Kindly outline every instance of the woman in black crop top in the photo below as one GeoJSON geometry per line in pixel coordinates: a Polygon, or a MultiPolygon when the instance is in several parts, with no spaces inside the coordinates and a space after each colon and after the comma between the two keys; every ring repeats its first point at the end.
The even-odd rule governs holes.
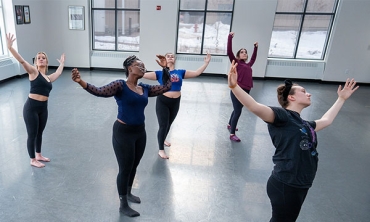
{"type": "Polygon", "coordinates": [[[347,79],[343,89],[340,85],[337,91],[338,97],[336,101],[332,106],[320,119],[313,121],[308,121],[301,119],[300,112],[311,104],[311,95],[303,87],[288,80],[277,88],[277,97],[281,107],[272,107],[266,106],[257,102],[237,84],[237,72],[236,67],[238,64],[233,61],[228,77],[228,82],[229,86],[236,97],[244,106],[268,124],[268,128],[271,139],[276,149],[273,158],[274,168],[270,177],[267,183],[267,191],[272,207],[272,217],[270,222],[275,222],[296,221],[309,188],[311,187],[316,174],[318,161],[317,142],[316,132],[320,131],[331,124],[347,99],[359,88],[354,80],[347,79]]]}
{"type": "Polygon", "coordinates": [[[72,69],[72,79],[79,84],[88,92],[96,96],[103,97],[114,97],[118,106],[118,112],[117,119],[113,126],[113,131],[112,142],[119,168],[119,172],[117,176],[117,185],[120,201],[120,206],[119,210],[126,215],[132,217],[141,215],[128,205],[128,200],[134,203],[142,203],[139,197],[132,195],[131,190],[137,167],[144,153],[146,144],[146,138],[144,109],[148,103],[148,97],[158,96],[170,90],[172,85],[170,78],[166,60],[164,56],[157,55],[160,61],[157,60],[158,64],[163,67],[164,77],[164,85],[151,85],[140,83],[138,85],[138,80],[143,77],[146,70],[145,65],[135,56],[131,56],[126,59],[123,64],[126,71],[127,80],[117,80],[112,82],[107,85],[100,87],[94,86],[82,80],[77,69],[72,69]]]}
{"type": "Polygon", "coordinates": [[[6,34],[7,42],[7,47],[12,54],[23,67],[29,75],[30,84],[31,86],[29,95],[23,109],[23,115],[26,126],[28,136],[27,145],[28,152],[31,159],[30,165],[40,168],[46,166],[39,161],[50,162],[49,158],[42,156],[41,152],[42,138],[43,131],[45,128],[48,116],[47,103],[50,92],[52,88],[52,84],[62,73],[64,66],[64,54],[62,54],[59,60],[59,66],[56,72],[46,76],[48,69],[48,59],[46,53],[42,52],[37,53],[34,66],[25,61],[22,57],[13,47],[13,42],[16,40],[13,34],[6,34]]]}

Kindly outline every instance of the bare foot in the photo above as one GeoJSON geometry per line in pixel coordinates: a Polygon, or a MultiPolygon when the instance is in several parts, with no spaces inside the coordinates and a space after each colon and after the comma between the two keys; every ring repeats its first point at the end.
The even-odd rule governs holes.
{"type": "Polygon", "coordinates": [[[171,143],[167,141],[164,141],[164,145],[168,147],[172,146],[171,145],[171,143]]]}
{"type": "Polygon", "coordinates": [[[37,161],[50,162],[50,158],[45,157],[40,154],[41,155],[36,155],[36,159],[37,161]]]}
{"type": "Polygon", "coordinates": [[[31,166],[37,167],[38,168],[42,168],[46,166],[44,164],[40,162],[35,159],[31,159],[31,163],[30,161],[31,166]]]}
{"type": "Polygon", "coordinates": [[[158,155],[163,159],[169,159],[169,158],[166,154],[164,150],[159,150],[159,151],[158,155]]]}

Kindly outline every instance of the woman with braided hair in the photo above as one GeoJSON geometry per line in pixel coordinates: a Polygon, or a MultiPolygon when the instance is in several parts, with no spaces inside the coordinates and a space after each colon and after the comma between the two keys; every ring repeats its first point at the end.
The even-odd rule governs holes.
{"type": "Polygon", "coordinates": [[[132,217],[141,215],[128,205],[128,201],[135,203],[141,203],[140,198],[131,194],[131,190],[137,167],[144,153],[146,142],[146,134],[144,120],[145,122],[144,110],[148,103],[148,97],[158,96],[164,93],[170,89],[172,84],[170,80],[169,73],[165,57],[157,54],[158,59],[157,63],[163,68],[165,85],[151,85],[140,83],[138,85],[138,80],[143,77],[146,70],[144,63],[140,59],[135,56],[131,56],[126,59],[123,64],[126,71],[127,80],[117,80],[101,87],[97,87],[82,80],[79,72],[76,68],[72,70],[72,80],[78,83],[88,92],[93,95],[100,97],[110,97],[114,96],[118,105],[118,112],[117,119],[113,126],[113,130],[112,143],[119,167],[119,172],[117,178],[117,185],[120,201],[120,206],[119,210],[126,215],[132,217]]]}
{"type": "Polygon", "coordinates": [[[297,84],[293,84],[290,80],[286,80],[284,84],[277,87],[277,95],[278,101],[281,107],[270,107],[257,102],[237,84],[237,72],[236,68],[238,64],[233,61],[228,77],[228,82],[229,86],[236,97],[244,106],[268,124],[268,128],[271,139],[276,149],[273,158],[274,168],[270,177],[267,183],[267,193],[270,199],[272,207],[272,217],[270,222],[287,222],[296,221],[308,191],[312,184],[316,174],[318,161],[317,142],[316,132],[320,131],[331,124],[335,118],[345,102],[359,87],[354,79],[347,79],[343,87],[339,86],[337,91],[338,97],[336,101],[331,107],[320,119],[313,121],[307,121],[301,118],[300,114],[302,110],[311,105],[311,94],[306,91],[303,87],[297,84]]]}

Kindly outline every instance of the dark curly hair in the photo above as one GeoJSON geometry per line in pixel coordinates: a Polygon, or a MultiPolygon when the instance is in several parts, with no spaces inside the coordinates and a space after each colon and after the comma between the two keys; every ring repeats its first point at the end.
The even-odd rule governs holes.
{"type": "Polygon", "coordinates": [[[139,58],[134,55],[132,55],[125,59],[124,63],[123,61],[123,65],[125,72],[127,78],[129,74],[128,71],[128,67],[132,65],[132,63],[138,60],[140,60],[139,58]]]}

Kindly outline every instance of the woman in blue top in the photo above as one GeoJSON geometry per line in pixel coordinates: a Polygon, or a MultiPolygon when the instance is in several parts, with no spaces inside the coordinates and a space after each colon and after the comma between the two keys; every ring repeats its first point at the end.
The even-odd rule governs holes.
{"type": "Polygon", "coordinates": [[[27,142],[27,148],[31,160],[30,165],[39,168],[45,167],[45,165],[39,161],[50,162],[50,158],[44,157],[41,153],[42,135],[46,125],[48,117],[48,110],[47,106],[50,92],[52,89],[52,82],[56,81],[63,72],[64,64],[64,54],[62,54],[59,60],[59,66],[55,72],[47,76],[48,68],[48,59],[45,52],[38,52],[35,58],[34,66],[25,61],[22,57],[13,47],[13,43],[16,39],[13,34],[6,34],[7,42],[7,47],[14,57],[23,67],[29,75],[28,75],[30,82],[30,92],[23,109],[23,115],[28,135],[27,142]]]}
{"type": "Polygon", "coordinates": [[[317,139],[316,132],[320,131],[331,124],[347,99],[359,88],[354,80],[347,80],[343,88],[339,86],[337,91],[338,97],[336,101],[332,106],[320,119],[313,121],[308,121],[301,119],[300,112],[311,104],[311,95],[303,87],[288,80],[277,88],[277,97],[281,107],[272,107],[266,106],[257,102],[237,84],[237,71],[236,67],[238,64],[233,61],[228,78],[228,82],[229,86],[236,97],[244,106],[267,123],[270,136],[273,143],[276,149],[273,158],[274,168],[270,177],[267,183],[267,193],[270,199],[272,210],[272,217],[270,222],[279,222],[296,221],[309,188],[311,187],[316,174],[318,161],[318,154],[316,149],[317,143],[317,139]]]}
{"type": "Polygon", "coordinates": [[[141,83],[138,84],[138,80],[143,77],[146,70],[144,63],[135,56],[131,56],[126,59],[123,64],[126,71],[127,80],[117,80],[101,87],[97,87],[82,80],[77,69],[72,69],[72,80],[80,84],[87,92],[99,97],[115,97],[118,107],[118,112],[117,119],[113,126],[113,134],[112,141],[114,150],[119,166],[119,172],[117,178],[117,185],[120,201],[120,211],[126,215],[131,217],[140,216],[138,212],[129,207],[127,200],[136,203],[141,203],[140,198],[131,194],[131,190],[137,167],[144,153],[146,142],[146,134],[144,122],[145,118],[144,114],[144,110],[148,103],[148,97],[157,96],[169,90],[172,84],[169,77],[169,71],[167,67],[166,61],[164,56],[157,55],[160,61],[156,60],[158,64],[163,67],[164,77],[164,85],[149,85],[141,83]]]}
{"type": "MultiPolygon", "coordinates": [[[[159,148],[159,156],[164,159],[169,159],[164,150],[164,145],[171,146],[169,142],[165,141],[171,126],[176,117],[179,110],[180,105],[181,93],[182,79],[198,77],[207,67],[211,59],[211,56],[208,52],[204,60],[204,64],[195,71],[189,70],[179,69],[175,69],[175,57],[173,53],[166,53],[165,56],[170,72],[172,86],[170,90],[162,95],[158,96],[156,102],[156,112],[159,125],[159,128],[157,136],[159,148]]],[[[154,72],[149,72],[145,73],[144,78],[152,80],[157,80],[161,84],[163,84],[162,77],[164,72],[160,71],[156,71],[154,72]]]]}

